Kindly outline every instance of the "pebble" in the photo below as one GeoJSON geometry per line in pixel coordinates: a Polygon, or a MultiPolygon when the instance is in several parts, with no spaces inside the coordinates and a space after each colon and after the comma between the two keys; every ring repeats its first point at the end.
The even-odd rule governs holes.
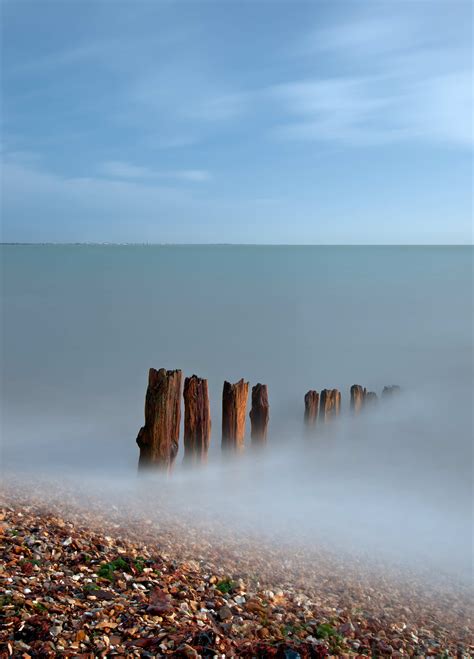
{"type": "Polygon", "coordinates": [[[231,619],[233,616],[231,609],[227,606],[224,606],[220,608],[218,612],[219,618],[223,621],[231,619]]]}

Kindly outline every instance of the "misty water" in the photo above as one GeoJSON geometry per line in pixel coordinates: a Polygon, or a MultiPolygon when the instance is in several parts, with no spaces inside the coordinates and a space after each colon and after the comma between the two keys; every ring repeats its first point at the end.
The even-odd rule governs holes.
{"type": "Polygon", "coordinates": [[[472,302],[473,250],[465,247],[71,246],[2,246],[2,474],[61,478],[114,492],[136,492],[138,448],[134,440],[142,423],[148,367],[181,368],[184,374],[208,378],[213,428],[208,468],[192,472],[182,468],[182,440],[172,479],[158,484],[172,507],[196,514],[223,514],[231,523],[346,551],[363,552],[378,558],[419,563],[468,580],[471,574],[473,337],[472,302]],[[220,446],[222,381],[241,379],[268,384],[271,415],[267,450],[257,458],[250,450],[232,465],[222,460],[220,446]],[[309,437],[303,432],[303,400],[306,390],[335,387],[342,391],[341,419],[309,437]],[[380,394],[384,385],[400,384],[403,394],[353,419],[349,413],[349,387],[356,382],[380,394]]]}

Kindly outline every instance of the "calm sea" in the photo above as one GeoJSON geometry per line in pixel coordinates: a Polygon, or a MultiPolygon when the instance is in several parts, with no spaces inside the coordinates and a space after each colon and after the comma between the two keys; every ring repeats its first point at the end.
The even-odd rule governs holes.
{"type": "Polygon", "coordinates": [[[357,382],[379,393],[385,384],[397,383],[409,391],[436,392],[436,403],[445,405],[447,414],[467,420],[472,389],[472,248],[466,247],[114,246],[2,246],[2,354],[3,466],[24,465],[113,464],[134,470],[137,457],[135,438],[142,419],[148,367],[178,368],[208,378],[212,405],[214,450],[220,446],[220,397],[224,379],[268,383],[271,406],[271,432],[278,436],[300,424],[304,393],[310,388],[339,387],[347,407],[349,385],[357,382]]]}

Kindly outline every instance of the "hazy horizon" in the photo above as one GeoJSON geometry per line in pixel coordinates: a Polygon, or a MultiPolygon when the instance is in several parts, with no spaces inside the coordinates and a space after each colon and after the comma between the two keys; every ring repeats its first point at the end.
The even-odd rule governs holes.
{"type": "Polygon", "coordinates": [[[159,242],[142,242],[138,241],[126,242],[103,241],[77,242],[57,242],[53,241],[35,242],[4,242],[0,241],[0,245],[8,246],[9,245],[39,246],[43,245],[60,246],[95,246],[121,246],[125,245],[134,246],[166,246],[187,247],[212,246],[217,247],[221,246],[274,247],[377,247],[411,247],[415,248],[424,247],[430,248],[445,247],[474,247],[473,243],[372,243],[260,243],[256,242],[242,243],[223,242],[219,243],[205,242],[186,243],[186,242],[177,243],[159,242]]]}

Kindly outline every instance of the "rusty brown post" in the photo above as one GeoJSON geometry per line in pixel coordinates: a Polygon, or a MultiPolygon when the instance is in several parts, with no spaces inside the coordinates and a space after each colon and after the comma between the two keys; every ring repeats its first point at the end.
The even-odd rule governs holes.
{"type": "Polygon", "coordinates": [[[252,389],[252,399],[250,415],[251,423],[251,437],[253,445],[259,445],[265,443],[267,438],[267,431],[269,420],[269,406],[267,385],[257,383],[252,389]]]}
{"type": "Polygon", "coordinates": [[[211,433],[211,422],[210,409],[207,380],[194,376],[185,378],[183,394],[184,402],[184,462],[188,464],[206,463],[211,433]]]}
{"type": "Polygon", "coordinates": [[[320,401],[320,410],[319,415],[322,421],[326,423],[338,415],[340,411],[341,395],[337,389],[328,390],[328,389],[321,390],[320,401]]]}
{"type": "Polygon", "coordinates": [[[305,425],[309,428],[316,425],[317,420],[318,416],[319,398],[320,400],[319,393],[315,390],[309,390],[305,395],[304,400],[305,406],[305,410],[304,417],[305,425]]]}
{"type": "Polygon", "coordinates": [[[245,432],[246,408],[247,404],[249,383],[242,379],[233,385],[225,380],[223,388],[222,411],[222,449],[237,452],[242,451],[244,446],[245,432]]]}
{"type": "Polygon", "coordinates": [[[350,408],[353,414],[358,414],[362,409],[364,405],[367,390],[360,385],[355,384],[350,387],[350,408]]]}
{"type": "Polygon", "coordinates": [[[140,470],[149,468],[170,470],[178,452],[181,411],[181,388],[182,374],[181,370],[171,370],[150,368],[145,404],[145,424],[140,430],[136,440],[140,449],[139,466],[140,470]]]}

